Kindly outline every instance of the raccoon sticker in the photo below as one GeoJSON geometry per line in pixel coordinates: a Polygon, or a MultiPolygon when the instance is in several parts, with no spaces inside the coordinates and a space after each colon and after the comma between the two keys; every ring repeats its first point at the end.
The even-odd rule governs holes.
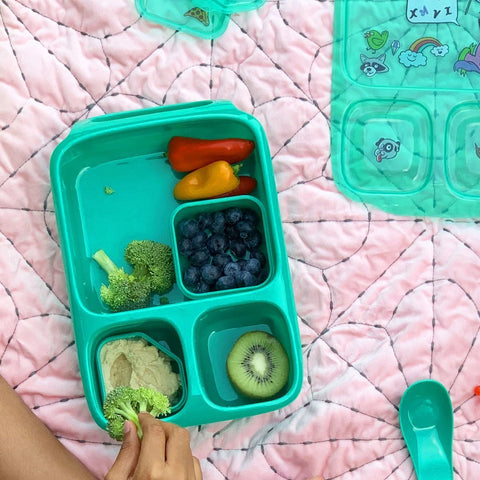
{"type": "Polygon", "coordinates": [[[385,64],[386,54],[382,54],[376,57],[369,57],[364,54],[360,54],[361,63],[360,70],[368,77],[372,77],[380,73],[384,73],[389,71],[389,67],[385,64]]]}
{"type": "Polygon", "coordinates": [[[400,147],[400,142],[392,139],[386,138],[380,138],[375,144],[376,148],[374,152],[375,158],[377,162],[381,162],[386,159],[392,159],[396,157],[399,151],[400,147]]]}

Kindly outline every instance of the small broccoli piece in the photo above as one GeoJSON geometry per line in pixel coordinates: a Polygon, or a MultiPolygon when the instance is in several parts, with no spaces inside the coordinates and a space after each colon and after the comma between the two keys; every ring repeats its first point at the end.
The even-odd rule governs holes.
{"type": "Polygon", "coordinates": [[[125,418],[117,413],[116,415],[112,415],[107,423],[107,427],[106,430],[110,437],[115,439],[119,441],[123,441],[124,432],[124,428],[125,418]]]}
{"type": "Polygon", "coordinates": [[[145,412],[150,413],[153,417],[163,416],[171,412],[170,405],[168,398],[163,394],[155,390],[148,388],[142,387],[137,388],[137,406],[139,412],[145,412]]]}
{"type": "Polygon", "coordinates": [[[114,263],[103,250],[99,250],[92,257],[108,275],[108,286],[103,284],[100,288],[100,296],[103,302],[114,312],[143,308],[149,305],[151,298],[151,284],[146,278],[138,278],[131,274],[129,274],[122,268],[117,267],[114,263]]]}
{"type": "Polygon", "coordinates": [[[133,266],[133,275],[138,278],[148,278],[150,282],[152,292],[162,295],[171,289],[175,281],[175,274],[173,257],[171,248],[168,245],[150,240],[134,240],[129,243],[124,252],[125,260],[133,266]]]}
{"type": "Polygon", "coordinates": [[[104,415],[107,421],[107,431],[111,437],[119,441],[123,440],[123,433],[124,423],[127,419],[133,421],[137,428],[137,434],[141,440],[144,435],[138,417],[138,413],[143,412],[147,412],[156,417],[168,415],[171,412],[168,398],[161,393],[149,388],[143,387],[136,389],[125,386],[119,386],[109,392],[106,397],[103,406],[104,415]]]}
{"type": "Polygon", "coordinates": [[[107,432],[114,438],[118,440],[123,440],[123,427],[125,420],[129,420],[135,423],[139,438],[142,438],[143,434],[138,417],[138,411],[134,407],[137,402],[136,390],[132,388],[124,386],[120,386],[108,392],[103,405],[103,409],[104,415],[107,421],[107,432]]]}

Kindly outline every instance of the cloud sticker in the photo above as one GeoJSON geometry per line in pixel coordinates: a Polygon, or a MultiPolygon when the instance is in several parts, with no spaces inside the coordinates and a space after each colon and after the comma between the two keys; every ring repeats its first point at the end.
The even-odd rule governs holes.
{"type": "Polygon", "coordinates": [[[448,45],[442,45],[438,46],[434,46],[431,50],[431,53],[435,56],[439,57],[443,57],[449,52],[449,48],[448,45]]]}
{"type": "Polygon", "coordinates": [[[427,64],[427,58],[424,54],[420,52],[416,52],[409,50],[405,50],[400,53],[398,58],[400,63],[407,67],[411,67],[411,66],[415,67],[424,66],[427,64]]]}

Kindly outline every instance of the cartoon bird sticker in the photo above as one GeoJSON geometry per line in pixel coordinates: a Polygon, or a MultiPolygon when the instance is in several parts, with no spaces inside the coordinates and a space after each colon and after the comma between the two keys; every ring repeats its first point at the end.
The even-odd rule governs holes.
{"type": "Polygon", "coordinates": [[[364,35],[368,44],[367,50],[372,50],[374,53],[384,47],[388,39],[389,33],[388,31],[379,32],[376,30],[369,30],[364,35]]]}

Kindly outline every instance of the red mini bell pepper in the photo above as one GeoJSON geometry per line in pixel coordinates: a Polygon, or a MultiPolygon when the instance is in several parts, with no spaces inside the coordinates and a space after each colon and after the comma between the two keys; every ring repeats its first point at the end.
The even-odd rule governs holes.
{"type": "Polygon", "coordinates": [[[168,145],[167,157],[173,169],[180,172],[187,172],[195,170],[214,162],[222,160],[232,164],[245,160],[253,151],[255,147],[255,143],[251,140],[237,138],[215,139],[203,139],[179,136],[173,136],[168,145]]]}
{"type": "Polygon", "coordinates": [[[256,188],[257,184],[257,180],[251,176],[242,175],[238,177],[239,181],[239,185],[234,189],[220,195],[215,196],[209,198],[220,198],[241,195],[246,195],[252,192],[256,188]]]}

